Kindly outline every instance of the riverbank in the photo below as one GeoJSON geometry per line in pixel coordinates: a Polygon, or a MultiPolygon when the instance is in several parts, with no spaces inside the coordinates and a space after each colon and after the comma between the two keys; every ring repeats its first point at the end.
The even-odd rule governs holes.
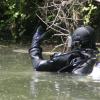
{"type": "MultiPolygon", "coordinates": [[[[28,53],[28,51],[29,47],[30,49],[31,43],[25,44],[21,44],[7,43],[0,43],[0,48],[5,48],[10,47],[8,48],[13,48],[13,52],[19,53],[17,52],[22,53],[28,53]]],[[[63,50],[63,46],[58,47],[60,46],[57,47],[57,45],[48,44],[45,44],[41,45],[43,52],[43,54],[50,55],[54,54],[56,52],[62,52],[63,50]],[[55,50],[52,49],[56,48],[55,49],[55,50]]],[[[100,51],[100,43],[97,43],[97,46],[100,51]]]]}

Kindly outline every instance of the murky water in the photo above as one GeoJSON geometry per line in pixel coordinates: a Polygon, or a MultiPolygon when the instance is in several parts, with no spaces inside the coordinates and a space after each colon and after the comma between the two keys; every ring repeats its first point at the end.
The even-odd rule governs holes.
{"type": "Polygon", "coordinates": [[[100,100],[100,83],[95,81],[89,77],[83,76],[75,76],[65,73],[67,74],[61,74],[46,72],[37,72],[32,69],[31,61],[28,54],[25,52],[24,51],[28,49],[12,46],[0,46],[0,100],[100,100]],[[20,52],[17,51],[20,50],[20,52]]]}

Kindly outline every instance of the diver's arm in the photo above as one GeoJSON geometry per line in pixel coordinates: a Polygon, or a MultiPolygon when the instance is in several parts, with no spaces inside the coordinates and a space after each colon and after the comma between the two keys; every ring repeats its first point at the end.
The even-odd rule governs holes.
{"type": "Polygon", "coordinates": [[[42,50],[39,48],[31,48],[29,51],[32,61],[33,66],[36,70],[37,71],[47,71],[56,72],[64,66],[65,66],[66,62],[66,57],[61,55],[61,56],[51,58],[53,59],[44,60],[42,56],[42,50]]]}
{"type": "Polygon", "coordinates": [[[46,30],[45,26],[44,28],[43,26],[44,25],[40,26],[39,26],[37,30],[33,36],[31,48],[29,49],[29,53],[31,57],[33,65],[34,68],[38,71],[56,71],[61,68],[61,67],[65,65],[65,61],[64,61],[62,57],[62,59],[58,57],[56,58],[58,59],[53,58],[55,59],[44,60],[42,54],[42,49],[40,45],[41,43],[41,41],[43,37],[44,33],[46,30]]]}

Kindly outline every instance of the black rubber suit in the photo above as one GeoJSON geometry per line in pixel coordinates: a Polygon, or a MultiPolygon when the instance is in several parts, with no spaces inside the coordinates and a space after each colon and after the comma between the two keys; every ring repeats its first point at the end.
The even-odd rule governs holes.
{"type": "Polygon", "coordinates": [[[32,44],[31,48],[29,49],[29,53],[32,59],[33,66],[36,70],[37,71],[41,71],[58,72],[67,72],[80,75],[85,75],[91,73],[94,65],[95,65],[96,61],[96,48],[94,38],[94,30],[90,26],[82,27],[77,28],[73,33],[72,38],[72,43],[71,52],[63,53],[57,53],[52,56],[49,60],[44,60],[42,54],[42,47],[41,49],[40,44],[44,34],[45,34],[46,27],[40,26],[39,26],[36,32],[33,37],[32,44]]]}

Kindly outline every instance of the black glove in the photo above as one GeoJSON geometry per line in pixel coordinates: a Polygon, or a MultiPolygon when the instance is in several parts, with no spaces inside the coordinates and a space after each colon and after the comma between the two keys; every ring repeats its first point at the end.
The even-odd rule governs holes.
{"type": "Polygon", "coordinates": [[[44,26],[40,25],[37,29],[36,33],[34,34],[34,38],[38,38],[40,42],[41,39],[42,41],[42,39],[44,36],[46,32],[46,26],[44,26]]]}
{"type": "Polygon", "coordinates": [[[46,25],[42,23],[41,25],[41,22],[37,29],[33,37],[32,42],[32,47],[39,47],[42,40],[46,32],[46,25]]]}

